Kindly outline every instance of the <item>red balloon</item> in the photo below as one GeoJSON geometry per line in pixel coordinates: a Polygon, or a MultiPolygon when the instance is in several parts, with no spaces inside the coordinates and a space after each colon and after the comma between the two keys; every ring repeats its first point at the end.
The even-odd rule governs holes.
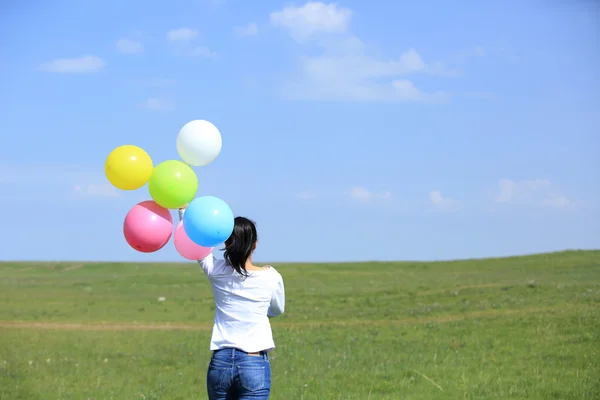
{"type": "Polygon", "coordinates": [[[140,252],[147,253],[156,252],[165,246],[169,241],[173,231],[173,221],[169,210],[160,206],[153,201],[149,200],[136,204],[126,215],[123,226],[123,233],[128,244],[134,249],[140,252]]]}

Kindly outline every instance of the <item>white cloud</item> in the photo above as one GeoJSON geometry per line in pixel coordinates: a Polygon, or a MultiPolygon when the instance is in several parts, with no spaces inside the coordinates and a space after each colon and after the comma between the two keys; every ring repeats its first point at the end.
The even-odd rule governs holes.
{"type": "Polygon", "coordinates": [[[243,36],[252,36],[258,34],[258,28],[257,24],[253,23],[244,26],[234,27],[234,32],[236,35],[243,36]]]}
{"type": "Polygon", "coordinates": [[[175,53],[181,56],[212,58],[216,58],[216,53],[211,50],[206,46],[193,44],[198,35],[198,31],[188,28],[180,28],[172,30],[167,33],[167,39],[174,44],[174,49],[175,53]]]}
{"type": "Polygon", "coordinates": [[[90,184],[86,185],[78,184],[73,187],[74,193],[79,196],[94,197],[109,197],[113,198],[115,197],[119,197],[119,193],[114,186],[107,183],[103,184],[90,184]]]}
{"type": "Polygon", "coordinates": [[[283,97],[298,99],[362,101],[407,101],[438,102],[448,100],[449,94],[439,90],[427,91],[417,88],[407,76],[417,74],[444,76],[458,76],[459,72],[447,69],[439,62],[426,62],[415,49],[409,49],[395,58],[386,58],[377,54],[359,38],[349,33],[349,29],[353,13],[350,9],[340,8],[334,4],[326,4],[318,2],[310,2],[301,7],[288,6],[281,11],[271,13],[271,23],[286,30],[296,40],[305,45],[314,45],[320,50],[320,54],[302,57],[299,62],[297,74],[289,78],[282,86],[283,97]]]}
{"type": "Polygon", "coordinates": [[[144,49],[141,42],[125,38],[120,38],[116,43],[116,47],[117,51],[123,54],[138,54],[143,53],[144,49]]]}
{"type": "Polygon", "coordinates": [[[292,6],[288,6],[279,11],[270,13],[270,20],[271,24],[287,29],[294,38],[300,41],[305,40],[317,34],[324,33],[343,33],[347,31],[353,14],[351,9],[340,7],[333,3],[327,4],[311,1],[300,7],[292,6]]]}
{"type": "Polygon", "coordinates": [[[449,198],[444,197],[439,190],[435,190],[430,192],[429,197],[431,202],[436,208],[441,209],[445,209],[447,210],[454,207],[458,203],[454,200],[449,198]]]}
{"type": "Polygon", "coordinates": [[[547,179],[540,179],[515,181],[508,179],[501,179],[498,184],[493,196],[495,202],[503,204],[538,206],[547,206],[559,208],[565,208],[575,205],[573,201],[567,198],[547,179]]]}
{"type": "Polygon", "coordinates": [[[175,105],[173,101],[169,99],[164,98],[150,97],[139,104],[140,108],[152,111],[161,112],[166,112],[171,111],[175,109],[175,105]]]}
{"type": "Polygon", "coordinates": [[[379,193],[370,191],[363,187],[354,187],[350,189],[349,194],[351,198],[359,202],[364,203],[379,199],[384,200],[391,200],[392,196],[391,192],[387,191],[381,192],[379,193]]]}
{"type": "Polygon", "coordinates": [[[216,57],[216,53],[212,51],[208,48],[204,46],[195,46],[189,53],[189,55],[193,57],[214,58],[216,57]]]}
{"type": "Polygon", "coordinates": [[[314,57],[305,57],[301,60],[299,75],[290,80],[282,86],[283,96],[294,99],[364,101],[401,101],[442,102],[449,99],[450,94],[443,91],[428,92],[420,89],[414,85],[413,81],[404,77],[408,75],[418,73],[427,73],[427,66],[415,50],[409,50],[401,55],[397,60],[382,60],[366,55],[359,44],[355,51],[342,54],[325,54],[314,57]]]}
{"type": "MultiPolygon", "coordinates": [[[[450,97],[449,93],[439,91],[431,93],[423,91],[415,87],[411,81],[407,80],[396,80],[392,82],[393,91],[389,99],[399,101],[411,101],[434,102],[441,102],[446,101],[450,97]]],[[[382,97],[384,98],[382,92],[382,97]]]]}
{"type": "Polygon", "coordinates": [[[39,69],[46,72],[68,74],[79,74],[94,73],[103,69],[106,64],[104,60],[96,56],[87,55],[77,58],[68,58],[56,59],[40,65],[39,69]]]}
{"type": "Polygon", "coordinates": [[[185,28],[181,28],[170,30],[167,34],[167,40],[175,42],[187,42],[197,37],[198,31],[193,29],[183,27],[185,28]]]}

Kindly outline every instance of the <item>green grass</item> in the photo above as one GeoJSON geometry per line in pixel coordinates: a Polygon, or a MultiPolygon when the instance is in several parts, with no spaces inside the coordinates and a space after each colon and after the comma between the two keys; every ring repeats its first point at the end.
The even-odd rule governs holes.
{"type": "MultiPolygon", "coordinates": [[[[287,312],[272,321],[277,348],[272,354],[273,382],[272,399],[299,400],[364,399],[599,399],[600,393],[600,251],[573,251],[513,258],[424,263],[291,264],[276,266],[286,280],[287,312]]],[[[0,399],[22,400],[81,399],[206,399],[205,376],[209,355],[208,346],[214,310],[209,284],[196,264],[4,263],[0,265],[0,399]]]]}

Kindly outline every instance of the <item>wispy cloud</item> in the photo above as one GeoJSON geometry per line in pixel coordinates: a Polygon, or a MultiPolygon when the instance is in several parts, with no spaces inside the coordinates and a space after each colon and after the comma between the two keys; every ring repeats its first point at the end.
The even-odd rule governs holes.
{"type": "Polygon", "coordinates": [[[258,25],[254,23],[253,23],[248,24],[243,26],[239,26],[234,28],[234,33],[238,36],[253,36],[258,34],[258,25]]]}
{"type": "Polygon", "coordinates": [[[205,46],[196,46],[189,52],[189,56],[196,57],[210,58],[214,58],[218,55],[217,54],[205,46]]]}
{"type": "Polygon", "coordinates": [[[151,97],[139,103],[139,107],[150,111],[161,112],[167,112],[175,110],[175,104],[173,100],[167,98],[151,97]]]}
{"type": "Polygon", "coordinates": [[[291,77],[282,86],[283,97],[295,99],[359,101],[398,101],[443,102],[449,98],[449,94],[442,90],[426,91],[415,86],[414,82],[406,77],[415,74],[422,74],[442,76],[458,76],[459,72],[447,68],[440,62],[426,62],[415,49],[409,49],[395,58],[385,58],[378,56],[358,37],[350,33],[350,26],[354,11],[334,4],[326,4],[319,2],[308,2],[303,7],[289,6],[270,14],[270,23],[288,32],[293,39],[303,46],[312,45],[319,49],[321,54],[302,57],[299,63],[297,74],[291,77]]]}
{"type": "Polygon", "coordinates": [[[42,196],[47,200],[51,199],[56,200],[72,198],[95,197],[118,197],[120,192],[107,182],[103,169],[103,165],[41,164],[15,164],[0,164],[0,194],[19,193],[23,196],[28,196],[32,194],[36,196],[42,196]]]}
{"type": "Polygon", "coordinates": [[[455,210],[457,205],[457,201],[447,197],[442,196],[441,191],[435,190],[429,193],[430,202],[436,209],[448,211],[455,210]]]}
{"type": "Polygon", "coordinates": [[[339,7],[335,4],[325,4],[321,2],[313,2],[311,1],[300,7],[290,5],[281,10],[270,13],[270,22],[276,26],[282,27],[288,30],[292,37],[299,41],[305,41],[318,34],[325,33],[345,33],[349,27],[353,13],[349,8],[339,7]]]}
{"type": "Polygon", "coordinates": [[[531,206],[546,206],[558,208],[565,208],[575,206],[576,202],[568,198],[547,179],[539,179],[515,181],[510,179],[501,179],[498,183],[496,188],[492,193],[493,199],[497,204],[531,206]]]}
{"type": "Polygon", "coordinates": [[[116,188],[108,183],[104,183],[102,184],[76,184],[73,188],[73,192],[76,196],[80,198],[85,197],[105,197],[112,198],[119,197],[119,193],[116,188]]]}
{"type": "Polygon", "coordinates": [[[88,55],[77,58],[65,58],[57,59],[44,63],[39,66],[40,70],[47,72],[65,74],[88,74],[98,72],[105,68],[106,62],[100,57],[89,55],[88,55]]]}
{"type": "Polygon", "coordinates": [[[206,46],[197,43],[198,31],[191,28],[178,28],[170,31],[166,34],[168,41],[172,43],[175,53],[181,56],[209,58],[215,58],[217,54],[206,46]]]}
{"type": "Polygon", "coordinates": [[[176,42],[188,42],[194,39],[198,36],[198,31],[191,28],[183,27],[181,28],[174,29],[167,32],[166,36],[169,41],[176,42]]]}
{"type": "Polygon", "coordinates": [[[374,192],[360,186],[351,188],[348,192],[349,196],[354,200],[361,203],[365,203],[370,202],[376,200],[392,200],[392,193],[388,191],[378,192],[374,192]]]}
{"type": "Polygon", "coordinates": [[[140,54],[144,52],[143,46],[141,42],[133,40],[126,38],[122,38],[117,41],[115,45],[118,52],[124,54],[140,54]]]}

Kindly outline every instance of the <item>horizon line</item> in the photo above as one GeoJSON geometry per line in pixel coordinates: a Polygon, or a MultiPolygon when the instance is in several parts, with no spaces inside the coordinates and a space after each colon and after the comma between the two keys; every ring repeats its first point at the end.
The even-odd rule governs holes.
{"type": "MultiPolygon", "coordinates": [[[[600,248],[582,248],[578,249],[567,249],[544,252],[525,253],[503,256],[474,257],[450,259],[428,260],[365,260],[343,261],[271,261],[267,263],[259,262],[268,266],[269,263],[282,265],[291,264],[352,264],[375,263],[442,263],[447,262],[470,261],[484,260],[507,259],[558,254],[560,253],[577,252],[593,252],[600,251],[600,248]]],[[[0,263],[74,263],[97,264],[103,263],[114,264],[184,264],[198,262],[193,260],[173,261],[147,261],[103,260],[78,260],[75,259],[71,260],[0,260],[0,263]]]]}

